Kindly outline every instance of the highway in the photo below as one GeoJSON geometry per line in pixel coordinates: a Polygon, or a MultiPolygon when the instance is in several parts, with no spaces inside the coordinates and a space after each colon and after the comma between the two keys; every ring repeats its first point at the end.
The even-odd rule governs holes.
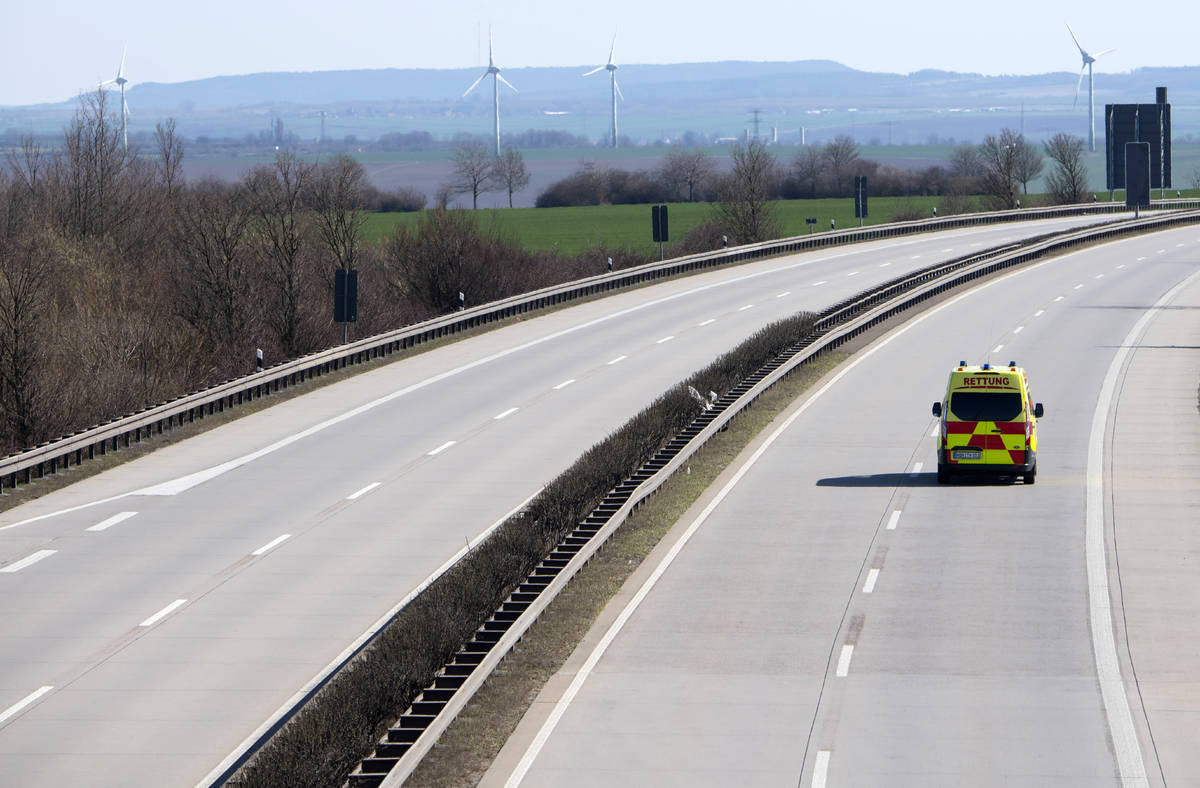
{"type": "Polygon", "coordinates": [[[575,654],[547,685],[482,782],[484,786],[620,785],[863,786],[1195,786],[1200,716],[1200,537],[1195,530],[1200,443],[1196,397],[1200,366],[1200,231],[1192,228],[1106,244],[1032,266],[951,299],[875,341],[784,414],[688,512],[609,606],[575,654]],[[1044,403],[1037,484],[980,480],[937,485],[932,402],[941,398],[949,369],[959,361],[1022,364],[1029,372],[1034,399],[1044,403]]]}
{"type": "Polygon", "coordinates": [[[578,456],[661,392],[765,324],[803,309],[817,309],[893,275],[1018,238],[1098,221],[1090,218],[947,232],[789,256],[669,282],[555,312],[391,364],[207,432],[4,513],[0,522],[0,773],[15,784],[180,785],[207,781],[223,761],[413,590],[578,456]]]}

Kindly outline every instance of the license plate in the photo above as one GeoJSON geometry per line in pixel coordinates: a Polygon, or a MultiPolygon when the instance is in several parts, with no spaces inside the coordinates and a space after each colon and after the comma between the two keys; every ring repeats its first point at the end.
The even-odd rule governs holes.
{"type": "Polygon", "coordinates": [[[977,460],[981,458],[981,450],[977,449],[965,449],[963,450],[953,450],[952,455],[953,459],[960,460],[977,460]]]}

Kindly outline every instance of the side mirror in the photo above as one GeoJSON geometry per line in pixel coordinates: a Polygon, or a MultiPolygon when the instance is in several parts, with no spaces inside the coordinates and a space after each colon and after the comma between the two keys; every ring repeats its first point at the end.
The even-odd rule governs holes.
{"type": "Polygon", "coordinates": [[[1041,418],[1044,413],[1043,403],[1036,403],[1033,411],[1036,418],[1041,418]]]}
{"type": "Polygon", "coordinates": [[[939,402],[934,402],[932,408],[932,415],[939,417],[942,415],[942,404],[939,400],[939,402]]]}

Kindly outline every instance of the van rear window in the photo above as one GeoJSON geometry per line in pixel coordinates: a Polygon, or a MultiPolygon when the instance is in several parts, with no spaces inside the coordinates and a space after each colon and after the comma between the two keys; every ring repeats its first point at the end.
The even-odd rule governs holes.
{"type": "Polygon", "coordinates": [[[1023,411],[1021,394],[1017,393],[987,392],[955,392],[951,394],[950,409],[954,416],[963,421],[1010,421],[1019,417],[1023,411]]]}

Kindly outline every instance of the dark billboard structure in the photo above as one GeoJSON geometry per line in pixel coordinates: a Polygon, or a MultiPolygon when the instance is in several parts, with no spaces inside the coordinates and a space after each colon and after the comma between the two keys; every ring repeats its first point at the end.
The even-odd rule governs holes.
{"type": "Polygon", "coordinates": [[[1149,207],[1151,198],[1151,154],[1149,142],[1135,142],[1126,144],[1124,155],[1124,170],[1126,178],[1126,206],[1135,208],[1149,207]]]}
{"type": "Polygon", "coordinates": [[[1149,143],[1150,155],[1150,187],[1163,189],[1171,186],[1171,106],[1166,100],[1166,88],[1157,88],[1155,104],[1110,104],[1105,106],[1106,150],[1106,184],[1109,191],[1126,188],[1125,152],[1127,143],[1149,143]]]}

